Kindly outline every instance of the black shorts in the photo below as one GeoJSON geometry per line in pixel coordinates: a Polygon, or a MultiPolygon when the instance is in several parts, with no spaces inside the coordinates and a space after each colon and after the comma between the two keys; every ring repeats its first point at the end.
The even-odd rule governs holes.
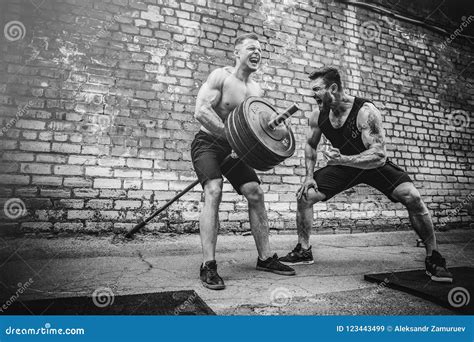
{"type": "Polygon", "coordinates": [[[204,187],[206,181],[213,179],[222,179],[223,174],[233,186],[237,193],[242,194],[240,190],[241,186],[250,182],[256,182],[260,184],[260,181],[254,170],[238,159],[230,159],[224,165],[220,166],[223,160],[231,153],[232,149],[226,140],[216,138],[203,131],[199,131],[196,135],[191,145],[191,156],[194,169],[198,177],[200,184],[204,187]]]}
{"type": "Polygon", "coordinates": [[[326,166],[314,172],[314,178],[318,186],[318,190],[326,195],[326,201],[341,192],[362,183],[369,185],[375,188],[386,195],[392,202],[398,202],[392,196],[393,190],[399,185],[406,182],[413,182],[406,172],[394,163],[388,160],[384,166],[375,169],[365,170],[352,167],[336,165],[337,166],[326,166]]]}

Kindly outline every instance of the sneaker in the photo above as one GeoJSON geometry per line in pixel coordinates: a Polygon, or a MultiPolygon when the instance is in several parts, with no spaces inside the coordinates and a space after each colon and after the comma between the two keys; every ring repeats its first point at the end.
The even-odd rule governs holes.
{"type": "Polygon", "coordinates": [[[294,269],[281,263],[278,259],[277,253],[273,255],[275,256],[269,258],[265,260],[260,260],[262,259],[258,258],[256,268],[257,270],[266,271],[282,275],[295,275],[296,273],[294,269]]]}
{"type": "Polygon", "coordinates": [[[220,290],[226,288],[222,278],[218,275],[217,270],[217,264],[215,260],[205,262],[200,268],[200,277],[202,285],[207,288],[214,290],[220,290]]]}
{"type": "Polygon", "coordinates": [[[314,263],[313,254],[312,256],[311,246],[307,249],[302,248],[300,243],[298,243],[294,249],[289,253],[285,256],[280,258],[279,261],[285,264],[292,265],[312,264],[314,263]]]}
{"type": "Polygon", "coordinates": [[[446,282],[453,283],[453,276],[446,267],[446,261],[441,255],[438,251],[434,250],[431,256],[427,256],[425,260],[426,274],[431,277],[431,280],[439,282],[446,282]]]}

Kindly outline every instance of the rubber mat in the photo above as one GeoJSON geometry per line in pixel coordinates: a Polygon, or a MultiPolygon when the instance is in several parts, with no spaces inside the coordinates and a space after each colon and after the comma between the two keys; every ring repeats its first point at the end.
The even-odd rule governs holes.
{"type": "Polygon", "coordinates": [[[117,296],[107,292],[97,293],[91,297],[78,297],[56,298],[26,301],[20,301],[19,299],[2,312],[3,315],[216,315],[199,296],[195,291],[189,290],[179,291],[152,293],[138,294],[117,296]]]}
{"type": "Polygon", "coordinates": [[[364,279],[368,281],[377,283],[382,286],[402,291],[420,297],[448,308],[460,314],[474,315],[474,288],[474,268],[470,267],[452,267],[448,268],[454,277],[454,283],[441,283],[432,281],[426,274],[424,269],[398,272],[373,274],[364,275],[364,279]]]}

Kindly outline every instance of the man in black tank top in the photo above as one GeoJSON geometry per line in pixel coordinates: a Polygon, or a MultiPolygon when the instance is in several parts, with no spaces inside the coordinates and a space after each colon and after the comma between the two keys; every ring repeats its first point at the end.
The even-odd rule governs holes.
{"type": "Polygon", "coordinates": [[[394,202],[400,202],[406,207],[413,227],[426,246],[426,257],[425,261],[426,271],[433,281],[453,282],[452,274],[447,270],[445,260],[438,251],[432,220],[427,208],[407,173],[386,158],[385,135],[380,112],[369,100],[351,96],[345,93],[337,69],[329,67],[314,71],[310,76],[312,89],[319,108],[312,116],[309,121],[310,128],[305,149],[306,179],[297,193],[298,202],[297,219],[298,243],[294,250],[279,260],[288,264],[312,264],[313,260],[309,238],[313,222],[313,205],[320,201],[326,201],[341,192],[362,183],[372,186],[383,193],[394,202]],[[317,154],[317,149],[322,133],[332,146],[322,151],[328,161],[326,166],[314,172],[317,154]]]}

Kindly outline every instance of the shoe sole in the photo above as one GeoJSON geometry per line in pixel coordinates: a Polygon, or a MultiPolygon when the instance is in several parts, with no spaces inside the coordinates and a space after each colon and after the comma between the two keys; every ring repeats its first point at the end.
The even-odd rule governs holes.
{"type": "Polygon", "coordinates": [[[201,284],[205,287],[212,290],[221,290],[225,289],[225,285],[212,285],[208,284],[203,281],[201,281],[201,284]]]}
{"type": "Polygon", "coordinates": [[[293,262],[281,261],[280,259],[280,262],[286,265],[292,266],[299,265],[307,265],[314,264],[314,260],[306,261],[293,262]]]}
{"type": "Polygon", "coordinates": [[[282,271],[274,270],[258,266],[256,268],[257,270],[269,272],[281,275],[285,275],[289,276],[296,275],[296,272],[294,271],[282,271]]]}
{"type": "Polygon", "coordinates": [[[442,277],[438,277],[431,274],[430,272],[426,271],[426,273],[431,279],[432,280],[438,282],[452,283],[453,282],[453,278],[442,277]]]}

